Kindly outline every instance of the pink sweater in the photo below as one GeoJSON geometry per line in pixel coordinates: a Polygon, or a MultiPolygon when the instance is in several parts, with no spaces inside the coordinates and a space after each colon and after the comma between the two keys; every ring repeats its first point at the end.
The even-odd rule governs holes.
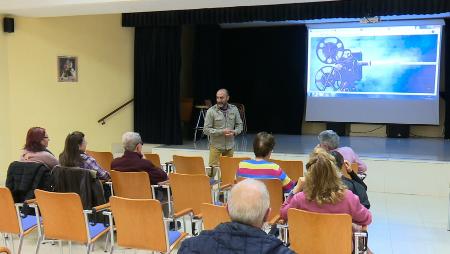
{"type": "Polygon", "coordinates": [[[59,164],[58,160],[55,157],[55,156],[50,153],[46,151],[34,152],[29,151],[24,149],[21,154],[19,161],[24,162],[33,162],[44,163],[47,167],[51,169],[55,166],[59,164]]]}
{"type": "Polygon", "coordinates": [[[294,208],[312,212],[322,213],[343,214],[347,214],[351,215],[353,223],[364,226],[369,225],[372,221],[372,216],[369,210],[360,204],[359,198],[350,191],[349,190],[345,190],[344,196],[343,200],[336,204],[323,204],[319,206],[316,202],[310,201],[307,200],[305,194],[301,192],[289,197],[282,206],[281,211],[281,217],[287,221],[287,213],[289,208],[294,208]]]}

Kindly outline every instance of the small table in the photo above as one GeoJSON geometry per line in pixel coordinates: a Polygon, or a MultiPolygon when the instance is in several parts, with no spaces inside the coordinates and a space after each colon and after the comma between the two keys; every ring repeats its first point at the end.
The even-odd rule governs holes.
{"type": "Polygon", "coordinates": [[[197,132],[200,131],[202,132],[202,136],[204,135],[203,133],[204,123],[206,116],[206,111],[208,110],[209,106],[203,105],[198,105],[194,107],[199,110],[199,113],[196,125],[194,129],[194,143],[196,142],[197,138],[197,132]],[[203,125],[200,125],[202,118],[203,120],[203,125]]]}

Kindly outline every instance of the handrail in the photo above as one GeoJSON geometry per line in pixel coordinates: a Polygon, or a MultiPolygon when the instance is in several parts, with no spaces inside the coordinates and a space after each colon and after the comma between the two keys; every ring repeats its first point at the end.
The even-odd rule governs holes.
{"type": "Polygon", "coordinates": [[[103,125],[106,123],[105,120],[129,104],[134,101],[134,99],[130,99],[130,100],[123,104],[106,115],[100,119],[99,118],[98,123],[101,123],[103,125]]]}

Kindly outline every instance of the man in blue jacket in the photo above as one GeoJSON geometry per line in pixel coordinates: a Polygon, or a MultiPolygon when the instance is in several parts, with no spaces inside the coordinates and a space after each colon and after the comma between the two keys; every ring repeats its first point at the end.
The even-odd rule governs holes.
{"type": "Polygon", "coordinates": [[[206,230],[201,232],[199,236],[184,240],[178,252],[181,254],[190,253],[201,254],[205,253],[210,254],[218,253],[223,254],[230,253],[287,254],[295,253],[288,248],[277,238],[271,235],[266,234],[261,228],[266,220],[270,211],[270,203],[269,194],[264,184],[257,180],[249,179],[240,182],[233,187],[228,200],[227,209],[232,222],[219,224],[214,230],[206,230]]]}

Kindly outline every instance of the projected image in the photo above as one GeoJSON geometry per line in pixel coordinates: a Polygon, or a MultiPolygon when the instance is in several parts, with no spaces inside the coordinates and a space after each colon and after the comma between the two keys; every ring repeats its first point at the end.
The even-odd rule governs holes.
{"type": "Polygon", "coordinates": [[[317,34],[326,36],[310,36],[309,61],[309,73],[308,92],[321,96],[321,92],[345,94],[410,95],[435,95],[437,87],[438,49],[439,33],[427,28],[422,34],[415,29],[404,34],[389,33],[378,35],[375,31],[354,29],[353,33],[348,29],[342,36],[332,31],[328,33],[321,31],[317,34]]]}

